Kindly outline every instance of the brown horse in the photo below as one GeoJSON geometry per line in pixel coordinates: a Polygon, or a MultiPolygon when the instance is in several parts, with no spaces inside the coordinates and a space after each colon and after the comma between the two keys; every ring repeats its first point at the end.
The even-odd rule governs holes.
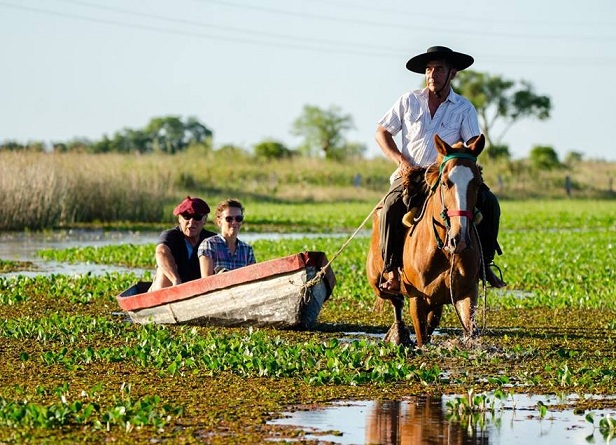
{"type": "Polygon", "coordinates": [[[436,135],[435,144],[438,154],[436,163],[427,168],[424,175],[427,198],[403,240],[403,264],[401,270],[401,295],[386,294],[379,289],[383,268],[383,261],[380,245],[378,214],[374,214],[372,239],[366,263],[368,280],[378,297],[391,301],[394,308],[395,321],[385,338],[386,341],[410,345],[410,337],[402,319],[402,310],[405,296],[409,298],[410,313],[414,328],[417,348],[430,341],[430,336],[439,324],[444,304],[453,304],[467,338],[474,335],[476,330],[474,318],[478,295],[478,284],[481,261],[481,249],[474,226],[474,211],[477,200],[478,188],[482,181],[481,172],[475,161],[484,148],[485,140],[482,134],[466,148],[462,143],[450,146],[436,135]]]}

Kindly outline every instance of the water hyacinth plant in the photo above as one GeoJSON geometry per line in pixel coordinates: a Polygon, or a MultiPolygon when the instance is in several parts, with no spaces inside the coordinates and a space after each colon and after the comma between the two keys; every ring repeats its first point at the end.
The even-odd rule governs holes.
{"type": "MultiPolygon", "coordinates": [[[[97,402],[98,393],[102,392],[102,385],[98,385],[89,392],[84,391],[77,397],[71,397],[69,384],[65,384],[51,391],[58,397],[57,401],[45,404],[33,402],[27,398],[18,400],[10,400],[0,397],[0,425],[12,428],[54,428],[73,425],[90,427],[95,430],[103,429],[109,431],[116,426],[130,433],[135,427],[151,426],[160,430],[171,419],[181,416],[182,408],[162,403],[159,396],[148,396],[138,399],[131,396],[131,384],[122,384],[119,391],[119,395],[113,394],[111,405],[106,407],[97,402]]],[[[45,388],[37,387],[37,394],[43,394],[47,392],[45,388]]]]}

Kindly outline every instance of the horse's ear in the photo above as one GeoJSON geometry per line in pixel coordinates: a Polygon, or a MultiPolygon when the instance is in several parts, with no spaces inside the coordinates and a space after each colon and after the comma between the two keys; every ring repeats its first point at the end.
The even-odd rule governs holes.
{"type": "Polygon", "coordinates": [[[445,156],[451,151],[451,147],[444,141],[442,140],[438,134],[435,134],[434,137],[435,147],[439,153],[445,156]]]}
{"type": "Polygon", "coordinates": [[[485,138],[483,134],[481,134],[473,140],[472,141],[468,146],[468,150],[473,156],[478,157],[481,153],[483,150],[485,146],[485,138]]]}

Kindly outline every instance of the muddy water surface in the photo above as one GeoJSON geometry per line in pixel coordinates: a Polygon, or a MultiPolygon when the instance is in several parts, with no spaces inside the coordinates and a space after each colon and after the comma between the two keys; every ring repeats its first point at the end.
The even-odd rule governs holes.
{"type": "MultiPolygon", "coordinates": [[[[577,414],[570,410],[549,410],[551,404],[566,404],[567,400],[538,396],[515,395],[506,400],[496,402],[494,412],[476,413],[472,419],[452,420],[446,403],[456,400],[456,396],[430,397],[419,397],[402,401],[365,401],[341,402],[319,409],[303,410],[299,407],[282,418],[274,420],[271,424],[300,426],[306,434],[305,438],[339,444],[396,444],[400,445],[431,444],[465,445],[478,444],[520,444],[524,445],[606,443],[612,442],[609,437],[604,437],[592,424],[585,420],[585,413],[577,414]],[[542,418],[538,409],[538,402],[548,406],[548,412],[542,418]]],[[[614,418],[616,411],[593,411],[596,427],[601,416],[610,415],[614,418]]]]}

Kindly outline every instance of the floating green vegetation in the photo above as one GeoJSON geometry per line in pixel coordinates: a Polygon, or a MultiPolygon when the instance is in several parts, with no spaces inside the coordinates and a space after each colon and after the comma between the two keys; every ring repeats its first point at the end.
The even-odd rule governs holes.
{"type": "MultiPolygon", "coordinates": [[[[115,296],[135,283],[150,277],[129,273],[71,276],[61,275],[0,277],[0,360],[3,364],[0,385],[1,422],[0,442],[27,441],[93,441],[144,442],[154,440],[224,443],[261,443],[279,428],[266,422],[290,405],[323,403],[335,400],[399,400],[418,394],[465,394],[472,388],[472,398],[451,403],[456,416],[489,413],[500,394],[525,393],[543,394],[566,393],[601,395],[616,394],[616,303],[613,291],[615,255],[614,234],[615,202],[595,202],[588,205],[576,201],[574,205],[521,203],[503,202],[503,215],[516,211],[516,218],[504,217],[501,239],[505,255],[497,259],[510,286],[504,292],[487,290],[484,330],[478,340],[460,342],[460,326],[454,311],[447,306],[433,343],[419,350],[394,347],[379,341],[394,320],[390,307],[375,311],[375,299],[364,274],[368,237],[359,235],[336,257],[346,237],[326,237],[254,241],[256,257],[261,261],[307,250],[321,250],[330,258],[338,282],[331,299],[324,304],[315,330],[298,332],[269,329],[135,325],[121,312],[115,296]]],[[[154,246],[123,245],[44,252],[43,257],[65,262],[69,259],[130,267],[151,267],[154,246]]],[[[575,401],[576,410],[587,411],[616,406],[614,398],[590,397],[575,401]]],[[[597,429],[613,436],[613,422],[599,419],[597,429]]]]}
{"type": "Polygon", "coordinates": [[[106,246],[92,246],[76,247],[58,250],[54,249],[41,249],[36,253],[45,260],[74,263],[85,263],[106,264],[129,267],[137,267],[141,268],[148,267],[154,268],[155,264],[153,251],[154,245],[145,245],[125,244],[121,246],[114,245],[106,246]]]}
{"type": "MultiPolygon", "coordinates": [[[[300,378],[311,384],[344,384],[357,385],[370,382],[376,384],[398,381],[415,380],[427,383],[438,381],[440,370],[437,366],[417,365],[407,361],[409,350],[391,345],[360,340],[344,342],[334,339],[322,343],[306,342],[297,343],[271,336],[269,332],[249,330],[245,333],[209,331],[203,335],[197,328],[172,330],[157,326],[144,326],[136,330],[120,330],[92,321],[82,324],[81,333],[73,323],[59,336],[71,339],[57,338],[59,349],[42,352],[39,358],[23,355],[22,360],[42,361],[46,365],[59,364],[70,370],[81,369],[93,361],[112,363],[130,362],[141,367],[159,369],[159,374],[171,376],[200,369],[209,375],[231,372],[243,377],[291,377],[300,378]],[[114,347],[104,346],[97,348],[89,346],[83,348],[63,346],[91,333],[95,323],[100,329],[99,335],[122,335],[124,345],[114,347]]],[[[37,339],[49,340],[52,336],[46,328],[30,332],[37,339]]],[[[15,335],[15,328],[10,327],[4,331],[9,335],[15,335]]]]}
{"type": "Polygon", "coordinates": [[[598,422],[598,426],[595,427],[594,421],[595,421],[593,413],[588,413],[585,417],[586,421],[592,424],[596,429],[597,428],[607,443],[611,442],[616,436],[616,419],[608,415],[600,418],[598,422]]]}
{"type": "Polygon", "coordinates": [[[498,413],[503,407],[498,403],[509,396],[503,390],[499,389],[490,394],[485,393],[475,394],[471,387],[465,396],[457,396],[451,399],[446,402],[446,418],[451,421],[459,423],[466,429],[477,430],[484,431],[491,421],[496,421],[498,413]]]}
{"type": "MultiPolygon", "coordinates": [[[[97,402],[103,389],[102,385],[98,385],[88,392],[83,391],[77,397],[71,396],[69,384],[65,384],[50,391],[57,397],[57,401],[48,403],[39,403],[31,400],[27,397],[16,400],[10,400],[0,397],[0,425],[13,428],[56,428],[64,426],[85,426],[93,429],[110,431],[113,427],[118,427],[128,432],[132,431],[135,427],[151,426],[158,429],[162,428],[173,418],[179,417],[182,413],[182,408],[162,403],[159,396],[147,396],[137,399],[131,396],[131,384],[122,384],[119,391],[120,395],[112,394],[110,405],[106,407],[97,402]]],[[[44,395],[50,392],[40,386],[36,388],[37,395],[44,395]]]]}

